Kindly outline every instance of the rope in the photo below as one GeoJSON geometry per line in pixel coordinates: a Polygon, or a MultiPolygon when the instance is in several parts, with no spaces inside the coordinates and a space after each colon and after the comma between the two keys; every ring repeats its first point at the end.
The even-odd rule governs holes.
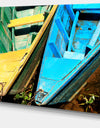
{"type": "Polygon", "coordinates": [[[45,93],[48,93],[43,91],[42,89],[37,90],[39,91],[34,92],[34,94],[30,101],[27,105],[31,105],[32,102],[35,101],[35,97],[37,93],[41,92],[44,93],[45,96],[45,93]]]}

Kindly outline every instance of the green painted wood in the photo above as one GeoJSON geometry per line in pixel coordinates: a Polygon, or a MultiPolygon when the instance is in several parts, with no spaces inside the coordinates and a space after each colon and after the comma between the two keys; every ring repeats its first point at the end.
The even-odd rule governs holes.
{"type": "Polygon", "coordinates": [[[4,9],[4,13],[7,23],[10,23],[10,21],[12,18],[12,13],[10,8],[9,7],[5,7],[4,9]]]}
{"type": "Polygon", "coordinates": [[[2,23],[0,21],[0,40],[5,47],[6,51],[3,52],[11,51],[11,43],[12,43],[11,39],[7,33],[7,32],[3,27],[2,23]]]}
{"type": "Polygon", "coordinates": [[[8,52],[8,51],[24,49],[30,47],[30,46],[32,42],[36,36],[38,32],[43,24],[43,22],[39,23],[32,24],[20,26],[21,27],[10,28],[10,30],[7,26],[11,19],[24,17],[29,16],[35,15],[41,13],[45,13],[45,12],[48,8],[48,10],[52,9],[48,6],[35,6],[32,8],[33,7],[26,9],[24,8],[19,11],[18,10],[17,12],[15,7],[1,7],[0,10],[0,22],[1,20],[0,29],[1,29],[3,33],[2,34],[2,38],[3,38],[1,42],[4,44],[2,46],[6,47],[2,49],[7,49],[2,51],[4,52],[8,52]],[[26,34],[23,33],[26,32],[26,34]],[[20,39],[21,36],[21,41],[20,39]],[[7,36],[7,40],[6,38],[7,36]],[[25,39],[26,37],[26,41],[25,39]]]}
{"type": "MultiPolygon", "coordinates": [[[[15,41],[15,31],[14,33],[15,29],[16,28],[12,28],[12,48],[14,52],[16,50],[15,41]]],[[[15,7],[12,7],[11,9],[12,15],[12,19],[15,19],[16,18],[16,14],[15,11],[16,11],[15,7]]]]}
{"type": "Polygon", "coordinates": [[[1,40],[0,41],[0,53],[6,53],[7,52],[4,45],[3,44],[1,40]]]}
{"type": "Polygon", "coordinates": [[[1,7],[0,9],[0,22],[1,20],[1,7]]]}
{"type": "MultiPolygon", "coordinates": [[[[19,34],[20,34],[20,35],[20,36],[16,36],[15,39],[15,46],[16,50],[24,49],[29,47],[31,44],[33,40],[36,36],[36,35],[40,29],[43,24],[43,22],[39,23],[32,24],[26,25],[25,25],[17,27],[15,27],[15,31],[19,34]],[[24,32],[22,31],[27,31],[28,34],[27,34],[21,35],[22,33],[24,32]],[[20,33],[18,32],[20,31],[20,33]],[[20,39],[21,36],[21,40],[20,39]],[[26,41],[25,39],[26,37],[26,41]]],[[[23,17],[30,16],[38,14],[43,13],[47,10],[48,6],[37,6],[32,8],[31,8],[27,10],[22,10],[17,12],[17,17],[19,18],[23,17]]]]}
{"type": "Polygon", "coordinates": [[[2,25],[7,32],[7,33],[9,36],[10,39],[11,37],[11,32],[9,28],[7,27],[7,23],[4,19],[2,25]]]}
{"type": "Polygon", "coordinates": [[[0,7],[0,21],[3,22],[4,18],[4,7],[0,7]]]}
{"type": "Polygon", "coordinates": [[[32,40],[32,34],[27,34],[27,35],[20,35],[20,36],[15,37],[16,48],[17,50],[24,49],[28,48],[31,45],[31,40],[32,40]],[[29,42],[30,42],[30,43],[29,42]],[[30,44],[30,45],[29,44],[30,44]]]}
{"type": "Polygon", "coordinates": [[[12,8],[13,7],[0,7],[0,33],[1,31],[0,36],[0,40],[2,44],[1,47],[3,48],[0,48],[0,53],[2,53],[5,52],[3,53],[10,51],[12,51],[12,35],[11,31],[7,26],[10,21],[12,18],[12,10],[11,12],[12,8]]]}
{"type": "MultiPolygon", "coordinates": [[[[25,35],[15,36],[15,46],[16,50],[24,49],[29,47],[31,44],[32,40],[32,36],[31,31],[30,33],[31,27],[32,26],[30,23],[29,25],[25,25],[17,27],[15,27],[15,31],[16,29],[17,31],[21,29],[23,30],[19,32],[24,33],[22,32],[26,30],[28,34],[25,35]]],[[[32,9],[18,11],[17,14],[17,18],[28,17],[26,16],[31,16],[35,13],[32,12],[34,12],[34,8],[30,8],[32,9]]]]}

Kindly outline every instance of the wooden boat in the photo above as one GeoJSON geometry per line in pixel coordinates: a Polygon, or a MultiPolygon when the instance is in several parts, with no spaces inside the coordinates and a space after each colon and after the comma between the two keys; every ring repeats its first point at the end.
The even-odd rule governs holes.
{"type": "Polygon", "coordinates": [[[0,95],[3,96],[9,93],[10,95],[15,94],[21,91],[27,86],[35,72],[40,62],[45,44],[47,39],[47,37],[50,27],[53,16],[56,10],[57,6],[48,6],[44,5],[46,6],[42,6],[22,7],[5,7],[0,8],[0,54],[0,95]]]}
{"type": "Polygon", "coordinates": [[[85,5],[81,4],[82,5],[59,5],[59,6],[54,17],[52,25],[50,31],[46,46],[43,58],[37,87],[35,95],[35,103],[38,105],[51,105],[68,101],[71,101],[72,97],[84,86],[84,83],[87,79],[94,71],[100,64],[100,11],[100,4],[98,5],[93,5],[89,4],[85,5]]]}

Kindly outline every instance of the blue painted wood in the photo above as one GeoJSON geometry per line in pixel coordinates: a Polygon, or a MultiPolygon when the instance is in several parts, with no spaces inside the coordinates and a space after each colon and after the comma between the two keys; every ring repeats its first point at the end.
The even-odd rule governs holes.
{"type": "Polygon", "coordinates": [[[76,14],[73,24],[70,37],[69,41],[68,50],[69,51],[71,51],[73,40],[75,32],[76,27],[78,20],[79,15],[79,11],[77,11],[76,14]]]}
{"type": "MultiPolygon", "coordinates": [[[[87,55],[88,56],[84,57],[85,50],[87,45],[91,39],[93,35],[93,34],[96,30],[96,28],[98,21],[96,21],[90,18],[89,20],[80,19],[78,21],[78,13],[77,14],[77,18],[74,18],[74,20],[73,24],[67,9],[66,5],[59,5],[54,17],[51,27],[44,54],[42,62],[41,70],[40,71],[39,80],[36,91],[39,91],[35,98],[36,104],[41,105],[54,104],[62,102],[66,101],[65,100],[65,95],[64,95],[68,93],[66,100],[68,101],[69,99],[80,86],[81,88],[81,84],[83,84],[88,77],[88,75],[83,76],[85,75],[82,74],[82,80],[79,80],[78,77],[80,78],[80,76],[83,71],[85,72],[92,63],[93,59],[95,59],[98,55],[99,52],[100,54],[100,43],[97,43],[97,40],[96,42],[91,50],[87,55]],[[68,49],[64,38],[66,37],[62,36],[62,33],[60,32],[65,30],[66,31],[68,35],[71,39],[70,49],[74,50],[76,51],[71,51],[71,56],[65,55],[66,58],[64,58],[64,54],[70,52],[67,50],[66,52],[66,49],[68,49]],[[61,23],[63,24],[64,30],[61,27],[60,29],[58,28],[62,26],[59,24],[61,23]],[[76,27],[77,21],[77,19],[79,24],[80,25],[76,27]],[[73,85],[72,82],[76,82],[78,84],[73,85]],[[68,88],[67,93],[66,92],[65,88],[68,88]],[[42,93],[38,90],[42,89],[42,93]],[[55,20],[59,20],[57,21],[55,23],[55,20]],[[76,78],[75,80],[76,76],[78,76],[77,79],[76,78]],[[63,57],[60,57],[60,55],[63,56],[63,57]],[[65,91],[64,92],[64,94],[61,92],[65,91]]],[[[94,70],[96,69],[96,65],[93,69],[94,70]]],[[[93,72],[91,70],[91,72],[89,75],[93,72]]],[[[100,40],[98,37],[98,41],[100,40]]],[[[97,65],[99,64],[94,63],[97,65]]]]}
{"type": "Polygon", "coordinates": [[[83,60],[84,58],[84,54],[83,53],[73,52],[65,51],[63,57],[63,58],[75,60],[83,60]]]}
{"type": "MultiPolygon", "coordinates": [[[[57,94],[65,87],[67,87],[69,82],[82,70],[82,67],[83,69],[86,65],[87,64],[90,66],[89,64],[88,64],[90,59],[93,58],[98,52],[100,55],[100,43],[98,44],[97,45],[94,50],[93,49],[87,58],[86,58],[81,62],[79,64],[75,69],[74,71],[73,69],[71,73],[70,71],[70,75],[65,75],[67,76],[60,81],[56,81],[56,84],[55,85],[50,83],[51,85],[51,90],[49,91],[49,95],[48,95],[41,100],[41,104],[37,102],[36,103],[40,105],[45,105],[49,103],[51,101],[52,104],[59,103],[57,102],[59,101],[60,103],[61,101],[58,100],[58,101],[55,102],[56,103],[52,103],[51,99],[52,100],[55,96],[56,97],[57,94]]],[[[47,86],[45,85],[45,81],[43,84],[44,84],[43,87],[44,85],[47,89],[47,86]]],[[[86,76],[85,80],[87,78],[86,76]]],[[[87,67],[86,70],[88,67],[87,65],[87,67]]],[[[80,80],[79,83],[81,82],[80,80]]],[[[62,100],[63,103],[63,98],[62,100]]],[[[49,78],[48,80],[50,80],[49,78]]],[[[68,100],[67,98],[66,100],[68,100]]],[[[45,88],[44,89],[45,91],[45,88]]]]}
{"type": "Polygon", "coordinates": [[[86,65],[84,69],[80,71],[82,72],[78,73],[78,75],[76,75],[73,81],[72,81],[68,84],[65,83],[65,88],[61,91],[62,92],[58,94],[60,95],[54,97],[54,98],[51,103],[50,101],[49,104],[50,105],[58,103],[71,102],[69,101],[74,100],[71,98],[70,97],[72,96],[74,98],[73,95],[74,94],[78,93],[81,86],[82,88],[84,84],[84,79],[87,79],[87,76],[89,78],[93,71],[94,70],[99,66],[100,58],[100,53],[91,61],[90,62],[90,63],[86,65]]]}
{"type": "Polygon", "coordinates": [[[66,5],[66,8],[70,16],[72,21],[74,21],[75,17],[75,15],[73,10],[71,6],[72,5],[66,5]]]}
{"type": "Polygon", "coordinates": [[[45,78],[46,79],[57,80],[61,80],[67,75],[65,74],[69,74],[72,70],[73,69],[78,65],[76,64],[79,64],[81,60],[77,60],[73,59],[75,60],[71,59],[60,58],[48,57],[47,57],[44,64],[43,71],[41,75],[41,77],[45,78]]]}
{"type": "Polygon", "coordinates": [[[67,44],[69,40],[69,38],[68,33],[67,33],[63,24],[60,18],[57,18],[55,21],[57,25],[57,26],[59,29],[61,33],[61,34],[63,37],[66,43],[67,44]]]}
{"type": "Polygon", "coordinates": [[[84,10],[82,11],[81,12],[81,13],[85,13],[96,14],[100,14],[100,10],[84,10]]]}
{"type": "Polygon", "coordinates": [[[100,20],[95,31],[88,45],[86,46],[91,49],[92,49],[96,42],[100,34],[100,20]]]}
{"type": "MultiPolygon", "coordinates": [[[[62,56],[63,56],[64,51],[66,50],[66,46],[68,45],[68,41],[67,40],[66,35],[69,35],[71,30],[70,25],[71,27],[72,23],[70,16],[68,14],[66,7],[63,5],[61,5],[57,10],[57,14],[54,18],[54,21],[52,26],[54,27],[51,27],[50,34],[51,36],[52,37],[48,38],[49,42],[55,42],[56,45],[62,56]],[[57,26],[56,22],[55,22],[59,17],[60,19],[61,22],[60,22],[62,25],[57,26]],[[60,31],[59,28],[58,27],[60,27],[60,31]],[[64,13],[65,12],[67,13],[64,13]],[[61,27],[62,26],[64,27],[61,27]],[[65,29],[62,29],[63,28],[65,29]],[[64,35],[66,36],[63,36],[64,35]]],[[[47,50],[46,53],[48,52],[47,50]]],[[[48,47],[47,48],[48,50],[48,47]]]]}
{"type": "Polygon", "coordinates": [[[80,27],[77,28],[75,34],[73,42],[73,46],[72,49],[74,52],[78,52],[86,54],[85,53],[85,51],[86,47],[93,35],[93,34],[97,27],[98,21],[84,20],[79,20],[78,23],[80,27]]]}
{"type": "Polygon", "coordinates": [[[99,9],[100,11],[100,3],[96,3],[98,4],[75,4],[73,5],[73,9],[80,10],[98,10],[99,9]]]}
{"type": "Polygon", "coordinates": [[[54,43],[50,42],[49,44],[50,48],[53,53],[55,57],[60,58],[62,57],[58,49],[57,48],[57,47],[54,43]]]}
{"type": "Polygon", "coordinates": [[[85,54],[86,56],[88,53],[94,46],[97,41],[98,38],[100,34],[100,20],[95,31],[90,41],[86,47],[85,54]]]}

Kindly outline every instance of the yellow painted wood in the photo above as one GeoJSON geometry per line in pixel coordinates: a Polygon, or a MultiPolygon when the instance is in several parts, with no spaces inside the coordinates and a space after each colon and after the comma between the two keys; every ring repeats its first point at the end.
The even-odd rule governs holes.
{"type": "Polygon", "coordinates": [[[3,68],[0,68],[0,95],[2,96],[6,95],[9,90],[22,70],[29,58],[39,42],[39,41],[43,35],[45,31],[53,16],[57,8],[57,5],[54,5],[52,9],[49,14],[49,15],[44,23],[36,37],[32,43],[32,46],[31,44],[30,48],[22,50],[14,51],[6,53],[0,54],[0,67],[4,66],[3,67],[3,68]],[[3,92],[2,89],[2,84],[4,83],[3,92]],[[7,68],[4,69],[4,67],[5,67],[7,68]]]}
{"type": "Polygon", "coordinates": [[[0,93],[0,95],[4,95],[7,93],[10,88],[12,84],[11,84],[14,79],[16,76],[20,71],[20,69],[19,71],[21,65],[23,65],[25,59],[26,59],[29,49],[23,49],[25,50],[14,51],[6,53],[0,54],[0,91],[1,93],[2,88],[2,84],[1,83],[5,83],[4,87],[3,88],[3,92],[2,94],[0,93]]]}
{"type": "Polygon", "coordinates": [[[11,72],[15,71],[16,67],[20,64],[20,61],[16,60],[18,61],[13,60],[15,61],[10,61],[6,60],[8,61],[0,62],[0,72],[11,72]]]}
{"type": "Polygon", "coordinates": [[[10,60],[8,61],[15,60],[21,60],[22,59],[22,55],[23,57],[25,53],[28,53],[29,49],[28,47],[27,49],[17,50],[19,51],[15,51],[11,52],[13,51],[6,53],[4,53],[0,54],[0,62],[3,61],[10,60]]]}
{"type": "Polygon", "coordinates": [[[7,82],[9,80],[7,79],[11,79],[10,78],[14,72],[0,72],[0,74],[3,74],[1,75],[0,76],[0,83],[3,82],[7,82]]]}
{"type": "Polygon", "coordinates": [[[45,21],[44,20],[44,15],[42,14],[38,14],[36,15],[30,16],[18,19],[10,20],[10,25],[9,23],[8,27],[16,27],[24,25],[36,23],[45,21]]]}

